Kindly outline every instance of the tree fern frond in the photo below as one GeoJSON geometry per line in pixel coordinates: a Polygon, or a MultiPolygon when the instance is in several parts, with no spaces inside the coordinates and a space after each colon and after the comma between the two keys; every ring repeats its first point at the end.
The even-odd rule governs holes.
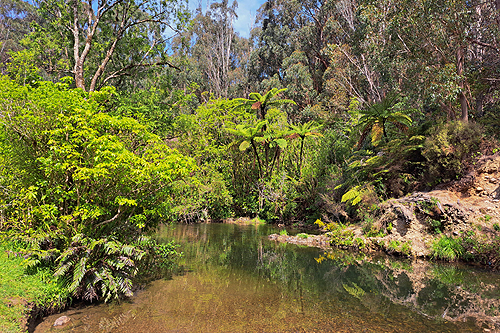
{"type": "Polygon", "coordinates": [[[59,276],[60,277],[65,275],[74,264],[74,263],[70,261],[71,262],[64,263],[64,264],[59,266],[56,270],[53,275],[57,277],[59,276]]]}
{"type": "Polygon", "coordinates": [[[280,100],[273,101],[267,104],[269,104],[276,106],[281,106],[286,104],[290,104],[297,105],[295,101],[288,99],[282,99],[280,100]]]}
{"type": "Polygon", "coordinates": [[[84,257],[79,260],[75,266],[73,273],[73,277],[72,282],[68,289],[71,293],[74,293],[81,284],[81,282],[85,275],[86,271],[86,265],[87,259],[88,258],[84,257]]]}
{"type": "MultiPolygon", "coordinates": [[[[259,93],[257,93],[253,92],[249,94],[249,99],[254,101],[258,101],[262,100],[262,95],[259,93]]],[[[246,101],[248,101],[247,99],[246,101]]]]}
{"type": "Polygon", "coordinates": [[[341,201],[342,202],[346,202],[354,199],[360,195],[359,186],[356,186],[352,188],[342,196],[341,201]]]}
{"type": "Polygon", "coordinates": [[[121,256],[117,259],[124,263],[125,267],[126,266],[132,267],[136,265],[135,264],[134,260],[128,257],[122,256],[121,256]]]}
{"type": "Polygon", "coordinates": [[[90,284],[86,286],[85,291],[83,295],[83,299],[92,302],[95,298],[96,300],[98,299],[98,295],[96,291],[96,290],[92,284],[90,284]]]}
{"type": "Polygon", "coordinates": [[[119,252],[120,250],[120,244],[114,241],[109,241],[104,243],[104,249],[106,254],[111,255],[119,252]]]}

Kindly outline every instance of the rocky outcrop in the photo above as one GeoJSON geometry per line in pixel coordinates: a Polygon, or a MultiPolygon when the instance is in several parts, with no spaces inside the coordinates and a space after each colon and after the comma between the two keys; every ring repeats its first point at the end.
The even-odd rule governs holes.
{"type": "MultiPolygon", "coordinates": [[[[475,169],[460,180],[438,186],[435,190],[427,192],[416,192],[401,198],[388,200],[380,204],[373,217],[375,230],[380,230],[383,236],[371,237],[366,237],[361,230],[361,224],[347,227],[352,231],[353,237],[363,240],[365,246],[359,246],[360,242],[352,242],[352,247],[368,251],[373,250],[383,250],[387,252],[422,257],[430,256],[432,244],[443,234],[452,237],[461,235],[467,231],[485,235],[490,239],[500,235],[500,169],[500,153],[490,156],[484,157],[478,161],[475,169]],[[405,244],[404,251],[401,244],[405,244]]],[[[297,237],[274,235],[270,238],[278,241],[320,247],[324,247],[325,240],[314,243],[313,238],[301,239],[297,237]]]]}
{"type": "Polygon", "coordinates": [[[288,243],[305,246],[316,247],[325,249],[330,248],[330,242],[329,238],[325,235],[320,235],[300,234],[297,236],[281,235],[277,234],[273,234],[268,236],[269,239],[284,243],[288,243]]]}

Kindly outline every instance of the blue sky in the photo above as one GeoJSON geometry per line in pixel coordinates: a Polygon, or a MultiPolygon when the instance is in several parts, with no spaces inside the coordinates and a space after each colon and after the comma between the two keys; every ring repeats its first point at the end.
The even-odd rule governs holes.
{"type": "MultiPolygon", "coordinates": [[[[238,3],[238,10],[237,8],[238,19],[234,23],[234,29],[238,32],[240,36],[248,38],[251,29],[255,21],[256,12],[260,6],[267,0],[239,0],[238,3]]],[[[200,2],[200,0],[189,0],[189,7],[193,10],[197,8],[200,2]]],[[[201,0],[203,10],[206,8],[208,3],[212,3],[217,1],[201,0]]]]}

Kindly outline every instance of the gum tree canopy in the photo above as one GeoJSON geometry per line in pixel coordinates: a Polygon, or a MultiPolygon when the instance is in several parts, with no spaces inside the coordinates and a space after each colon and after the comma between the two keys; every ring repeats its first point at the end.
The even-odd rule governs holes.
{"type": "Polygon", "coordinates": [[[53,61],[41,61],[48,72],[70,73],[74,76],[76,87],[91,91],[96,90],[113,80],[128,75],[133,71],[161,65],[174,66],[168,62],[164,45],[168,36],[177,31],[182,23],[187,19],[186,4],[181,0],[35,0],[36,4],[45,22],[28,38],[32,44],[39,44],[51,40],[54,49],[47,51],[47,45],[39,45],[40,57],[47,57],[46,53],[52,53],[53,61]]]}

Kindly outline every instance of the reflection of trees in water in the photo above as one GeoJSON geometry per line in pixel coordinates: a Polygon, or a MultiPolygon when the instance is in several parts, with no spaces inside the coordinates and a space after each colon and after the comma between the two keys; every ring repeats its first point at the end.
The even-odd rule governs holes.
{"type": "Polygon", "coordinates": [[[191,265],[211,264],[244,271],[249,275],[278,283],[282,291],[293,299],[298,299],[302,314],[309,307],[315,307],[318,300],[324,305],[339,306],[351,309],[370,312],[386,316],[399,316],[402,311],[415,312],[427,317],[452,321],[463,321],[473,318],[479,326],[484,325],[490,328],[500,328],[500,290],[498,274],[477,271],[459,266],[445,265],[423,261],[397,260],[387,257],[368,258],[363,254],[337,250],[318,256],[318,251],[314,249],[299,248],[288,244],[276,244],[264,241],[267,231],[257,227],[242,227],[233,225],[209,226],[174,227],[173,235],[177,239],[184,239],[182,249],[187,257],[192,258],[191,265]]]}
{"type": "Polygon", "coordinates": [[[402,300],[389,296],[395,301],[400,301],[404,304],[413,308],[419,312],[432,317],[440,317],[452,321],[465,321],[469,318],[474,318],[478,325],[486,324],[487,326],[500,328],[500,289],[498,283],[500,276],[492,273],[479,274],[474,271],[450,265],[442,265],[421,261],[414,261],[410,271],[394,270],[393,275],[398,276],[405,275],[415,289],[415,293],[409,298],[402,300]]]}
{"type": "MultiPolygon", "coordinates": [[[[455,322],[473,319],[477,325],[496,329],[500,328],[500,287],[498,283],[500,279],[499,274],[475,271],[470,268],[439,264],[421,260],[415,261],[408,261],[402,264],[389,258],[383,260],[377,259],[377,263],[366,261],[360,261],[343,271],[334,266],[332,269],[333,275],[341,272],[350,276],[351,284],[358,286],[365,291],[364,295],[359,296],[359,290],[353,297],[359,298],[361,303],[372,311],[385,311],[384,298],[394,304],[402,305],[426,317],[439,318],[455,322]]],[[[337,277],[337,280],[342,280],[346,277],[337,277]]]]}
{"type": "Polygon", "coordinates": [[[361,259],[360,254],[344,253],[336,253],[324,256],[326,260],[316,260],[319,264],[313,265],[304,262],[305,257],[310,261],[311,257],[299,252],[273,248],[269,248],[263,253],[260,268],[262,274],[273,280],[278,280],[290,287],[287,291],[318,295],[321,298],[340,300],[349,303],[354,307],[356,303],[372,312],[384,315],[394,315],[393,311],[398,311],[395,305],[403,306],[426,317],[457,322],[474,320],[476,325],[500,329],[500,291],[499,274],[475,271],[469,268],[433,263],[425,261],[396,261],[391,258],[361,259]]]}

